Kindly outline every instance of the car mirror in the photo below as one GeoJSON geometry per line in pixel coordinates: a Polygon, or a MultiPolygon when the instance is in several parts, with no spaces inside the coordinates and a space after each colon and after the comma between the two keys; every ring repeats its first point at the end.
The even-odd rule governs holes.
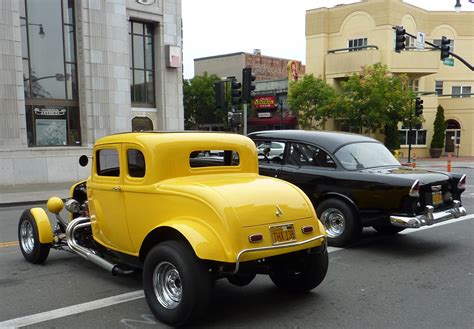
{"type": "Polygon", "coordinates": [[[84,167],[87,166],[89,160],[87,156],[86,155],[82,155],[81,157],[80,155],[79,162],[80,166],[84,167]]]}

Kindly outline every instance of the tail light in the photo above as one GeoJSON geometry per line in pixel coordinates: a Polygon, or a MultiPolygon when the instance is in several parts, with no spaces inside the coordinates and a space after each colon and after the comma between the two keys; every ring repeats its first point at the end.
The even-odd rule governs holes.
{"type": "Polygon", "coordinates": [[[457,189],[462,190],[464,190],[466,186],[466,184],[467,178],[465,174],[464,174],[459,181],[457,187],[457,189]]]}
{"type": "Polygon", "coordinates": [[[309,234],[313,232],[313,226],[307,225],[308,226],[303,226],[302,229],[302,233],[307,234],[309,234]]]}
{"type": "Polygon", "coordinates": [[[419,180],[416,180],[411,187],[410,191],[409,192],[409,196],[412,197],[419,197],[419,192],[420,184],[419,180]]]}
{"type": "Polygon", "coordinates": [[[257,234],[253,234],[249,235],[248,240],[249,238],[249,242],[254,243],[261,242],[263,239],[263,235],[259,233],[255,233],[257,234]]]}

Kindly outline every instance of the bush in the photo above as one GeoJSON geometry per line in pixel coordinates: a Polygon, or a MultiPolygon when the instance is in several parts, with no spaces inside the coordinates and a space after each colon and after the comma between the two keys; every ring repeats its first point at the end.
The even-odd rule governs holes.
{"type": "Polygon", "coordinates": [[[438,105],[438,106],[434,123],[434,131],[431,143],[431,148],[442,148],[444,147],[445,139],[445,125],[444,108],[440,105],[438,105]]]}

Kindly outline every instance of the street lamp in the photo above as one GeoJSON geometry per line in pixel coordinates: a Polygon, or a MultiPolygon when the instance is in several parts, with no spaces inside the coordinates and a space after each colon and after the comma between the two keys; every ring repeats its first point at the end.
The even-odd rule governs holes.
{"type": "Polygon", "coordinates": [[[454,6],[456,12],[459,13],[461,10],[461,5],[460,0],[456,0],[455,8],[454,6]]]}
{"type": "Polygon", "coordinates": [[[42,24],[34,23],[26,23],[28,24],[23,24],[20,26],[29,26],[27,25],[39,26],[39,34],[41,38],[44,38],[45,34],[45,32],[42,24]]]}

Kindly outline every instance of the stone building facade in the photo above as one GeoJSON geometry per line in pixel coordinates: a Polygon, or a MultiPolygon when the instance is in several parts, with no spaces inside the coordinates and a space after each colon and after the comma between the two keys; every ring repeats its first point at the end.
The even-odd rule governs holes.
{"type": "Polygon", "coordinates": [[[90,155],[92,146],[95,140],[108,134],[140,129],[165,130],[184,130],[183,118],[181,49],[182,45],[181,0],[1,0],[0,5],[0,185],[65,182],[85,178],[90,169],[78,167],[78,157],[83,154],[90,155]]]}

